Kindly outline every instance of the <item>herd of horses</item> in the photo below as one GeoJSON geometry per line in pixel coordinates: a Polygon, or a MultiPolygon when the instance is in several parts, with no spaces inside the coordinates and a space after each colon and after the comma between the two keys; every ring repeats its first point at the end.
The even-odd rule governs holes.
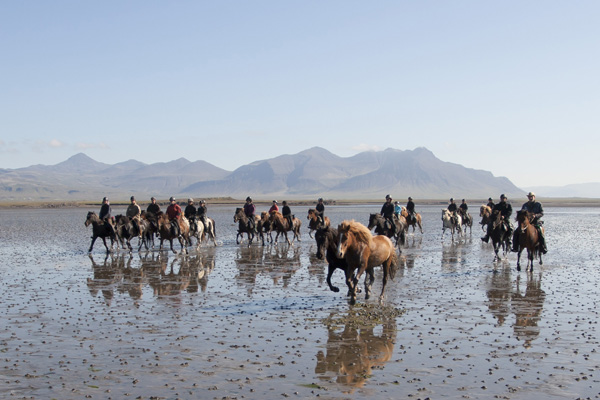
{"type": "MultiPolygon", "coordinates": [[[[354,304],[360,291],[358,281],[364,273],[365,299],[370,298],[374,275],[374,268],[381,265],[383,269],[383,282],[379,300],[383,300],[388,277],[393,280],[398,266],[397,246],[404,243],[410,226],[414,234],[417,227],[423,233],[421,216],[417,213],[411,217],[404,207],[393,220],[394,226],[379,214],[370,214],[368,226],[352,220],[345,220],[336,228],[332,227],[328,217],[320,218],[315,209],[309,209],[307,217],[310,237],[314,236],[317,246],[317,258],[326,260],[328,264],[327,283],[331,291],[340,292],[331,282],[332,273],[338,268],[344,272],[350,303],[354,304]],[[376,235],[371,234],[374,228],[376,235]]],[[[147,249],[154,246],[155,235],[160,239],[159,249],[163,250],[163,240],[169,240],[171,252],[177,253],[173,248],[173,240],[178,239],[182,251],[187,253],[187,247],[192,245],[192,238],[196,238],[196,246],[200,246],[203,241],[210,240],[216,247],[215,221],[208,217],[205,222],[193,217],[189,219],[182,217],[178,220],[179,234],[174,233],[171,222],[166,214],[155,215],[143,212],[139,219],[133,220],[118,214],[113,221],[103,221],[93,212],[89,212],[85,222],[86,226],[93,225],[93,235],[89,250],[91,252],[97,237],[102,239],[108,253],[112,250],[115,242],[125,249],[132,251],[131,239],[139,237],[138,252],[143,245],[147,249]],[[106,243],[107,238],[111,240],[111,247],[106,243]]],[[[250,221],[242,208],[237,208],[232,219],[239,225],[235,243],[240,244],[246,234],[249,247],[255,238],[259,237],[263,245],[267,242],[277,244],[281,235],[290,246],[296,240],[300,241],[301,221],[294,216],[288,219],[277,211],[269,213],[263,212],[250,221]]],[[[517,213],[518,228],[520,232],[517,270],[521,271],[520,260],[522,250],[527,248],[527,268],[533,271],[533,259],[537,256],[542,264],[538,232],[532,221],[532,214],[522,210],[517,213]]],[[[496,261],[500,259],[500,250],[505,255],[509,250],[509,231],[500,214],[482,205],[480,211],[482,229],[491,223],[491,236],[496,261]]],[[[468,213],[453,213],[443,208],[442,213],[442,240],[446,229],[450,230],[453,241],[455,232],[460,236],[472,227],[473,219],[468,213]]]]}

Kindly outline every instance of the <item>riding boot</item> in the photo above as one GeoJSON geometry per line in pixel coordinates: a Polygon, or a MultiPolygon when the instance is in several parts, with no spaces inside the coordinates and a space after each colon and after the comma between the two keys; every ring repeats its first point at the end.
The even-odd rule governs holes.
{"type": "Polygon", "coordinates": [[[513,236],[512,247],[511,251],[514,252],[518,252],[519,250],[519,235],[518,230],[515,230],[513,236]]]}

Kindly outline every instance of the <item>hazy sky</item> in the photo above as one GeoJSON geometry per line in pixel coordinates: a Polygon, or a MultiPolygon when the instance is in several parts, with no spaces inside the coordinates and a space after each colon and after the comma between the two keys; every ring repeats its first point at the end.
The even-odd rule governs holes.
{"type": "Polygon", "coordinates": [[[191,161],[204,160],[229,171],[250,162],[320,146],[342,157],[366,150],[429,148],[439,159],[505,176],[520,187],[600,181],[600,1],[214,1],[0,1],[0,168],[15,168],[38,164],[56,164],[81,151],[96,160],[111,164],[133,159],[148,163],[169,161],[182,157],[191,161]]]}

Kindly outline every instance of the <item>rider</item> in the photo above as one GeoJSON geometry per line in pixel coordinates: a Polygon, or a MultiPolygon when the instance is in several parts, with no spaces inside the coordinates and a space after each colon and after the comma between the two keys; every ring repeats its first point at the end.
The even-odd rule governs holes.
{"type": "Polygon", "coordinates": [[[157,215],[160,211],[160,207],[156,202],[156,201],[155,197],[151,197],[151,204],[148,205],[146,212],[149,212],[155,214],[153,215],[157,215]]]}
{"type": "Polygon", "coordinates": [[[166,213],[171,223],[171,232],[174,237],[180,236],[180,232],[179,219],[181,218],[182,210],[180,206],[176,202],[175,197],[170,197],[170,204],[167,209],[166,213]]]}
{"type": "Polygon", "coordinates": [[[201,200],[198,207],[197,211],[197,215],[202,222],[206,231],[207,227],[208,229],[207,213],[207,209],[205,200],[201,200]]]}
{"type": "Polygon", "coordinates": [[[487,207],[488,207],[492,210],[493,210],[495,205],[491,197],[488,200],[487,207]]]}
{"type": "Polygon", "coordinates": [[[323,202],[323,198],[319,198],[316,207],[317,215],[321,224],[323,225],[324,223],[324,210],[325,208],[323,202]]]}
{"type": "Polygon", "coordinates": [[[196,215],[197,211],[196,207],[194,206],[194,202],[193,198],[188,198],[188,204],[185,209],[184,214],[185,218],[187,218],[189,220],[194,216],[196,215]]]}
{"type": "Polygon", "coordinates": [[[408,219],[410,222],[410,220],[415,218],[415,204],[413,201],[412,197],[408,197],[408,201],[406,205],[406,209],[408,213],[408,219]]]}
{"type": "Polygon", "coordinates": [[[385,198],[386,200],[381,209],[381,214],[389,223],[392,234],[395,234],[396,230],[396,225],[393,218],[394,216],[394,205],[393,205],[391,196],[388,193],[385,198]]]}
{"type": "Polygon", "coordinates": [[[141,209],[139,205],[137,204],[134,196],[131,196],[130,199],[131,202],[126,211],[126,215],[131,221],[137,231],[139,236],[141,237],[140,223],[141,209]]]}
{"type": "Polygon", "coordinates": [[[458,223],[457,210],[458,209],[456,204],[453,198],[450,198],[450,203],[447,208],[452,214],[452,220],[455,225],[458,223]]]}
{"type": "MultiPolygon", "coordinates": [[[[544,214],[542,204],[535,200],[535,195],[533,192],[529,192],[527,196],[528,198],[528,202],[524,203],[521,210],[525,210],[533,214],[533,219],[531,222],[536,228],[538,231],[540,246],[542,254],[547,254],[547,249],[545,240],[545,236],[542,229],[543,221],[541,220],[544,214]]],[[[514,231],[512,251],[514,252],[518,252],[519,242],[519,231],[518,229],[514,231]]]]}
{"type": "Polygon", "coordinates": [[[287,201],[284,200],[283,202],[282,213],[283,217],[287,219],[289,224],[290,229],[292,228],[293,224],[292,216],[290,207],[287,205],[287,201]]]}
{"type": "Polygon", "coordinates": [[[468,213],[468,206],[464,198],[462,201],[459,207],[459,211],[463,219],[464,220],[468,219],[469,214],[468,213]]]}
{"type": "Polygon", "coordinates": [[[278,212],[279,210],[279,208],[276,200],[273,200],[272,205],[268,212],[270,215],[273,212],[278,212]]]}
{"type": "Polygon", "coordinates": [[[102,201],[102,205],[99,214],[99,218],[104,221],[104,225],[107,230],[111,232],[111,236],[116,236],[115,232],[114,227],[111,222],[112,218],[111,213],[111,209],[108,197],[104,197],[102,201]]]}
{"type": "Polygon", "coordinates": [[[256,208],[252,201],[252,198],[248,196],[246,199],[246,202],[243,208],[245,214],[248,219],[248,228],[251,232],[255,230],[255,214],[256,208]]]}
{"type": "Polygon", "coordinates": [[[394,213],[396,217],[399,217],[401,213],[402,209],[402,207],[400,205],[399,201],[395,201],[394,204],[394,213]]]}
{"type": "MultiPolygon", "coordinates": [[[[492,211],[492,216],[496,212],[500,213],[502,219],[506,225],[508,241],[509,248],[511,245],[511,235],[513,232],[513,226],[510,220],[510,217],[512,213],[512,208],[511,204],[507,202],[507,197],[503,194],[501,194],[499,203],[495,205],[492,211]]],[[[487,232],[485,236],[480,239],[487,243],[491,234],[493,225],[493,221],[489,221],[487,227],[487,232]]]]}

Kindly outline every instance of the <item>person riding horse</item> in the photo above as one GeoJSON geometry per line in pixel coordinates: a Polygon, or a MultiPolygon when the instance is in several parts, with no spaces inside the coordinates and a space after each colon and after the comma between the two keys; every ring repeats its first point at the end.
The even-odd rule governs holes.
{"type": "Polygon", "coordinates": [[[412,197],[408,197],[408,201],[406,205],[406,209],[408,213],[407,223],[411,221],[411,218],[413,221],[416,217],[415,208],[415,204],[413,201],[412,197]]]}
{"type": "Polygon", "coordinates": [[[450,198],[450,203],[447,208],[452,214],[452,221],[454,225],[457,225],[458,223],[458,217],[457,212],[458,208],[453,198],[450,198]]]}
{"type": "Polygon", "coordinates": [[[395,201],[394,204],[394,213],[397,218],[400,216],[402,209],[402,205],[401,207],[399,201],[395,201]]]}
{"type": "Polygon", "coordinates": [[[493,210],[495,205],[491,197],[489,199],[488,197],[488,202],[486,206],[490,208],[492,210],[493,210]]]}
{"type": "MultiPolygon", "coordinates": [[[[512,237],[513,230],[513,226],[510,220],[510,217],[512,213],[512,208],[511,204],[507,202],[507,197],[502,193],[500,197],[500,202],[493,207],[492,212],[492,216],[496,213],[500,213],[504,223],[506,227],[507,235],[509,241],[507,246],[511,246],[510,238],[512,237]]],[[[490,220],[487,226],[487,232],[485,236],[480,239],[488,244],[488,242],[492,231],[493,225],[493,221],[490,220]]]]}
{"type": "Polygon", "coordinates": [[[325,224],[324,219],[324,209],[325,209],[322,198],[319,198],[316,207],[317,215],[319,219],[320,224],[323,225],[325,224]]]}
{"type": "MultiPolygon", "coordinates": [[[[540,250],[542,254],[546,254],[547,252],[545,237],[542,227],[543,223],[542,218],[544,214],[543,208],[541,203],[535,200],[535,195],[533,192],[529,192],[527,196],[528,198],[528,202],[524,203],[521,210],[525,210],[533,214],[533,218],[532,223],[536,228],[539,234],[540,250]]],[[[518,252],[519,248],[519,230],[517,229],[514,233],[513,237],[513,241],[512,252],[518,252]]]]}
{"type": "Polygon", "coordinates": [[[180,220],[182,214],[182,210],[180,206],[176,202],[175,197],[170,197],[170,204],[167,209],[166,212],[171,224],[171,232],[174,237],[178,237],[181,235],[179,223],[179,218],[180,220]]]}
{"type": "Polygon", "coordinates": [[[193,216],[196,216],[197,212],[197,210],[194,204],[194,202],[193,198],[188,198],[188,204],[185,209],[184,211],[184,215],[188,220],[192,219],[193,216]]]}
{"type": "Polygon", "coordinates": [[[255,231],[255,214],[256,208],[252,201],[251,197],[248,196],[246,199],[246,202],[243,208],[244,209],[244,213],[248,219],[248,229],[252,231],[255,231]]]}
{"type": "Polygon", "coordinates": [[[291,210],[287,203],[288,202],[284,200],[283,202],[282,213],[283,217],[287,219],[289,224],[289,227],[292,228],[293,224],[293,222],[291,210]]]}
{"type": "Polygon", "coordinates": [[[208,230],[207,210],[206,204],[205,200],[201,200],[197,209],[196,214],[200,220],[201,220],[204,226],[204,230],[208,230]]]}
{"type": "Polygon", "coordinates": [[[151,202],[148,206],[146,210],[146,212],[149,212],[155,214],[153,215],[157,215],[160,211],[160,207],[156,202],[156,201],[155,197],[151,197],[151,202]]]}
{"type": "Polygon", "coordinates": [[[116,233],[113,225],[111,222],[112,218],[111,213],[111,209],[108,197],[104,197],[102,201],[102,205],[99,214],[99,219],[104,221],[104,225],[109,232],[111,232],[111,237],[116,237],[116,233]]]}
{"type": "Polygon", "coordinates": [[[396,225],[394,221],[394,215],[395,209],[391,197],[388,193],[385,198],[386,202],[382,206],[380,214],[384,217],[389,224],[389,228],[394,236],[396,232],[396,225]]]}
{"type": "Polygon", "coordinates": [[[272,205],[268,212],[269,214],[269,216],[272,212],[276,212],[280,210],[279,209],[278,204],[276,200],[273,200],[272,205]]]}
{"type": "Polygon", "coordinates": [[[126,211],[126,215],[131,221],[139,236],[141,237],[140,221],[141,217],[141,207],[137,204],[134,196],[131,196],[130,199],[131,202],[126,211]]]}

